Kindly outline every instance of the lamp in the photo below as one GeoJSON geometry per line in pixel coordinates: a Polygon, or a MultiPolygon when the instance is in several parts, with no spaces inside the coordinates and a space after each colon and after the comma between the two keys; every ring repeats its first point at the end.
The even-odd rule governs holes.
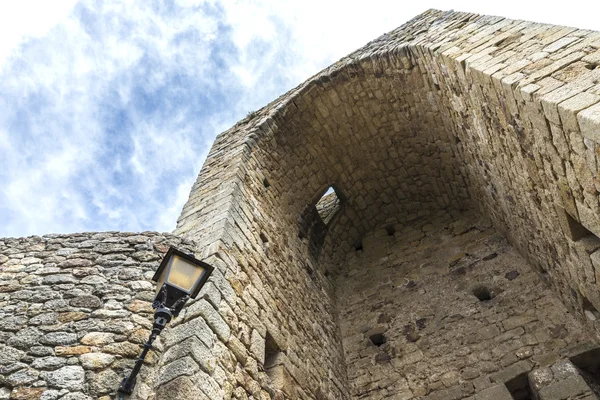
{"type": "Polygon", "coordinates": [[[158,283],[152,307],[157,310],[154,315],[154,324],[148,341],[144,344],[144,348],[129,376],[122,381],[118,391],[123,399],[124,394],[129,395],[133,392],[136,382],[136,377],[140,370],[146,355],[152,347],[152,343],[174,316],[176,317],[182,309],[186,301],[190,298],[195,298],[213,271],[213,267],[171,246],[163,259],[152,280],[158,283]]]}

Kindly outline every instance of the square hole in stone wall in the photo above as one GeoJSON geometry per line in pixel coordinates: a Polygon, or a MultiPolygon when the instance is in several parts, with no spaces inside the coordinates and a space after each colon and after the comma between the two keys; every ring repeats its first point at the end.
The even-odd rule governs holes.
{"type": "Polygon", "coordinates": [[[584,314],[588,320],[593,321],[597,321],[595,320],[600,319],[600,313],[589,300],[589,299],[582,295],[581,294],[582,300],[582,306],[584,314]]]}
{"type": "Polygon", "coordinates": [[[568,228],[568,233],[570,237],[573,241],[578,241],[587,237],[593,237],[599,239],[595,234],[590,231],[578,221],[565,211],[564,212],[566,217],[568,228]]]}
{"type": "Polygon", "coordinates": [[[533,400],[534,398],[532,394],[527,373],[523,373],[504,383],[506,387],[509,391],[514,400],[533,400]]]}
{"type": "Polygon", "coordinates": [[[600,348],[596,348],[581,353],[574,356],[570,357],[570,361],[577,367],[580,374],[584,379],[590,388],[596,395],[600,396],[600,348]]]}
{"type": "Polygon", "coordinates": [[[334,188],[330,186],[323,196],[319,200],[316,204],[317,211],[322,221],[328,226],[337,213],[341,208],[341,200],[334,188]]]}
{"type": "Polygon", "coordinates": [[[481,286],[477,286],[472,289],[472,294],[480,301],[488,301],[495,297],[494,291],[489,288],[486,286],[479,285],[481,286]]]}

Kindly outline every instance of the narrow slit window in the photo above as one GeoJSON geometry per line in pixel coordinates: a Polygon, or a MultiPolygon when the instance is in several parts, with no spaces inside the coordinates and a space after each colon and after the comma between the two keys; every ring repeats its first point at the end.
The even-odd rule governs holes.
{"type": "Polygon", "coordinates": [[[322,250],[328,232],[335,223],[336,218],[340,215],[345,203],[346,199],[343,193],[332,184],[321,189],[304,209],[299,217],[299,238],[302,240],[307,238],[309,253],[313,260],[317,261],[322,250]]]}
{"type": "Polygon", "coordinates": [[[341,207],[341,201],[337,193],[333,187],[329,187],[325,193],[319,200],[316,205],[317,213],[318,211],[319,216],[325,225],[329,225],[341,207]]]}
{"type": "Polygon", "coordinates": [[[265,341],[265,349],[264,368],[269,376],[269,370],[273,369],[274,367],[278,365],[278,361],[281,350],[269,332],[267,331],[265,341]]]}

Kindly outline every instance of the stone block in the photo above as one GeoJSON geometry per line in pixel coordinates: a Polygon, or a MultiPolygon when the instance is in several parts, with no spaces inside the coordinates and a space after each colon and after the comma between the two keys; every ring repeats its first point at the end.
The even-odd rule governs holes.
{"type": "Polygon", "coordinates": [[[213,342],[213,333],[203,318],[198,317],[198,318],[191,320],[166,331],[163,333],[164,337],[164,342],[167,349],[174,345],[194,336],[198,337],[209,349],[212,348],[213,342]]]}
{"type": "Polygon", "coordinates": [[[114,334],[106,332],[91,332],[87,334],[82,338],[81,338],[80,342],[85,345],[96,346],[101,346],[109,344],[114,342],[114,334]]]}
{"type": "Polygon", "coordinates": [[[532,363],[526,360],[522,360],[515,363],[510,366],[490,375],[490,381],[500,383],[505,383],[512,380],[525,373],[528,373],[532,368],[532,363]]]}
{"type": "Polygon", "coordinates": [[[89,380],[89,384],[90,392],[95,395],[101,395],[110,393],[115,391],[115,382],[120,382],[123,377],[119,376],[116,372],[109,368],[93,374],[89,380]]]}
{"type": "Polygon", "coordinates": [[[237,360],[243,365],[245,365],[248,357],[249,353],[247,349],[241,341],[236,337],[232,335],[228,341],[227,346],[234,355],[237,360]]]}
{"type": "Polygon", "coordinates": [[[582,203],[578,201],[576,201],[577,208],[579,216],[579,222],[587,229],[591,232],[598,237],[600,237],[600,216],[588,207],[582,203]]]}
{"type": "Polygon", "coordinates": [[[250,353],[257,359],[259,363],[264,364],[265,358],[265,338],[261,336],[257,329],[252,330],[250,346],[250,353]]]}
{"type": "Polygon", "coordinates": [[[85,385],[85,373],[83,368],[79,366],[65,366],[55,371],[42,374],[42,378],[47,381],[48,386],[61,389],[65,389],[75,391],[80,391],[84,389],[85,385]]]}
{"type": "Polygon", "coordinates": [[[513,400],[513,397],[504,384],[498,384],[487,389],[475,395],[474,400],[513,400]]]}
{"type": "Polygon", "coordinates": [[[539,392],[539,396],[540,400],[561,400],[570,399],[585,394],[592,394],[591,390],[581,376],[577,375],[573,375],[565,379],[553,383],[543,388],[539,392]]]}
{"type": "MultiPolygon", "coordinates": [[[[30,387],[19,387],[14,389],[10,397],[10,400],[38,400],[42,398],[46,388],[40,387],[36,388],[30,387]]],[[[7,400],[9,397],[6,397],[7,400]]],[[[2,399],[1,395],[0,399],[2,399]]]]}
{"type": "Polygon", "coordinates": [[[600,104],[596,104],[592,106],[585,109],[577,114],[577,117],[580,129],[583,136],[597,143],[600,143],[600,104]]]}
{"type": "Polygon", "coordinates": [[[204,299],[201,299],[187,308],[186,316],[186,320],[202,317],[206,321],[208,325],[221,341],[225,343],[229,340],[230,334],[230,329],[228,325],[218,312],[209,302],[204,299]]]}
{"type": "Polygon", "coordinates": [[[211,400],[212,398],[207,397],[193,382],[188,376],[181,376],[175,379],[174,379],[163,385],[159,386],[155,398],[163,400],[177,400],[188,399],[207,400],[211,400]]]}
{"type": "Polygon", "coordinates": [[[573,131],[575,132],[579,131],[579,125],[577,115],[580,111],[600,102],[600,96],[591,93],[583,92],[584,93],[579,93],[569,99],[558,104],[558,110],[563,128],[565,132],[569,132],[573,131]]]}
{"type": "Polygon", "coordinates": [[[107,367],[111,365],[115,360],[115,356],[110,354],[100,353],[88,353],[80,356],[79,359],[84,369],[99,370],[107,367]]]}
{"type": "Polygon", "coordinates": [[[190,356],[199,364],[200,368],[208,373],[212,373],[215,367],[216,363],[215,355],[211,352],[201,340],[196,337],[192,337],[184,341],[175,345],[167,350],[164,354],[162,360],[163,363],[170,363],[178,359],[186,356],[190,356]]]}
{"type": "Polygon", "coordinates": [[[187,356],[167,364],[161,368],[156,384],[158,385],[162,385],[180,376],[185,375],[190,376],[200,369],[198,365],[191,357],[187,356]]]}

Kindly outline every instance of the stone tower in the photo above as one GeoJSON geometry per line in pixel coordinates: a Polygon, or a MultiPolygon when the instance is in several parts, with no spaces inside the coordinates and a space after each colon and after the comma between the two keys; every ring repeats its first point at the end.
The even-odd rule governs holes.
{"type": "Polygon", "coordinates": [[[0,399],[109,400],[131,367],[149,331],[153,290],[149,280],[169,244],[191,251],[217,268],[202,292],[165,331],[147,361],[132,399],[173,399],[466,399],[481,400],[540,399],[596,399],[600,390],[600,351],[597,346],[600,314],[600,178],[600,33],[502,18],[430,10],[354,52],[218,136],[172,234],[102,232],[0,240],[0,399]]]}

